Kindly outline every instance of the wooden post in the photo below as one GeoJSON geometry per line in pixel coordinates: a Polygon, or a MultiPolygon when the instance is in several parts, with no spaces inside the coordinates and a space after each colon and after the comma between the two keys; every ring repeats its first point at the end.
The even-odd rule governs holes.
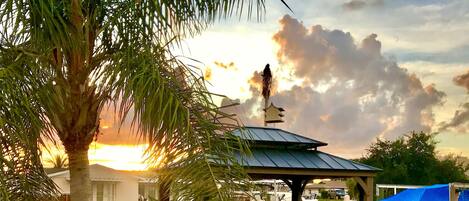
{"type": "Polygon", "coordinates": [[[457,201],[456,189],[453,183],[450,183],[448,186],[449,190],[448,188],[449,192],[449,201],[457,201]]]}
{"type": "Polygon", "coordinates": [[[302,195],[305,187],[309,180],[310,179],[302,179],[294,178],[296,179],[291,179],[291,181],[286,179],[283,179],[283,180],[290,188],[292,192],[292,201],[302,201],[302,195]]]}
{"type": "Polygon", "coordinates": [[[357,182],[359,184],[360,190],[360,201],[373,201],[373,177],[354,177],[354,178],[357,182]]]}

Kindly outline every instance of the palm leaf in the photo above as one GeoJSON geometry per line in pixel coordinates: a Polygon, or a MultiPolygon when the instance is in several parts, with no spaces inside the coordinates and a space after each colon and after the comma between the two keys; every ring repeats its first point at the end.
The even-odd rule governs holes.
{"type": "Polygon", "coordinates": [[[0,59],[0,84],[3,88],[0,88],[0,142],[1,146],[0,153],[0,196],[1,200],[31,200],[54,199],[50,196],[57,195],[57,191],[55,186],[51,180],[45,175],[40,160],[38,147],[41,143],[41,133],[45,126],[43,116],[40,115],[40,108],[34,100],[37,84],[41,78],[40,74],[31,69],[26,68],[28,60],[23,59],[24,55],[3,50],[0,59]]]}

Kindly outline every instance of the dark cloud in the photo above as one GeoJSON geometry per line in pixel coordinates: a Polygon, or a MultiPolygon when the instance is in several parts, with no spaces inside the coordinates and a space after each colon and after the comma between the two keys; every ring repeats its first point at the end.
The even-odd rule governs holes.
{"type": "Polygon", "coordinates": [[[455,78],[454,76],[453,82],[457,85],[465,88],[468,93],[469,91],[469,71],[465,73],[457,76],[455,78]]]}
{"type": "MultiPolygon", "coordinates": [[[[463,133],[469,131],[469,103],[464,103],[454,114],[451,120],[447,122],[444,122],[441,124],[440,131],[449,130],[454,130],[463,133]]],[[[465,88],[468,93],[469,91],[469,71],[465,73],[457,76],[453,78],[453,82],[457,85],[465,88]]]]}
{"type": "Polygon", "coordinates": [[[354,0],[347,2],[342,5],[344,9],[349,10],[356,10],[361,9],[366,6],[366,2],[359,0],[354,0]]]}
{"type": "Polygon", "coordinates": [[[466,103],[462,105],[460,109],[455,112],[452,119],[448,122],[443,122],[440,131],[449,130],[454,130],[463,133],[467,132],[469,130],[469,126],[468,122],[469,118],[469,103],[466,103]]]}
{"type": "Polygon", "coordinates": [[[384,0],[352,0],[342,4],[342,6],[344,10],[353,11],[362,9],[366,7],[373,6],[379,6],[384,5],[384,0]]]}
{"type": "MultiPolygon", "coordinates": [[[[285,123],[277,126],[331,143],[328,148],[337,150],[346,147],[350,150],[361,150],[377,137],[394,138],[413,130],[430,131],[434,123],[432,107],[442,104],[445,94],[437,90],[433,85],[423,86],[419,78],[394,62],[387,59],[381,54],[381,44],[376,34],[372,34],[364,39],[357,45],[350,33],[339,30],[328,30],[318,25],[312,26],[309,30],[297,20],[285,15],[280,21],[281,28],[273,37],[274,41],[280,46],[277,56],[282,66],[290,66],[295,79],[303,79],[304,83],[287,90],[279,91],[270,98],[276,105],[286,109],[285,123]]],[[[249,118],[245,118],[245,123],[250,124],[262,121],[259,73],[255,72],[250,80],[253,97],[241,104],[243,112],[248,114],[249,118]]]]}

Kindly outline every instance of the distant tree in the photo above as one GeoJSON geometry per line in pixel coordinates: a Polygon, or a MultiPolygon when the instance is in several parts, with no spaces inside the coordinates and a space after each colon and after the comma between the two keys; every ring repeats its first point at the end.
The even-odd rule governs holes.
{"type": "Polygon", "coordinates": [[[352,179],[348,179],[346,180],[346,184],[348,191],[348,195],[349,195],[351,199],[358,200],[359,198],[359,191],[358,186],[356,180],[352,179]]]}
{"type": "Polygon", "coordinates": [[[64,155],[60,154],[56,154],[47,160],[45,161],[48,163],[54,167],[52,168],[67,168],[68,166],[68,158],[64,155]]]}
{"type": "Polygon", "coordinates": [[[360,162],[377,167],[384,171],[379,172],[376,178],[376,183],[397,184],[429,185],[438,183],[461,182],[469,181],[465,173],[469,169],[469,165],[463,161],[461,157],[457,157],[450,155],[439,159],[435,150],[437,142],[434,138],[436,134],[429,134],[422,132],[413,132],[394,141],[382,140],[378,139],[376,143],[372,144],[368,150],[367,155],[359,160],[360,162]]]}

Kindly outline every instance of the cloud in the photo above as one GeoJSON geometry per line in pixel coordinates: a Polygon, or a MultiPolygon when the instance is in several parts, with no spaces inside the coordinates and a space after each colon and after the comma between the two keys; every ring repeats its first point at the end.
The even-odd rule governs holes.
{"type": "Polygon", "coordinates": [[[138,144],[145,143],[141,136],[140,136],[135,132],[135,128],[132,128],[132,119],[134,114],[134,110],[130,110],[128,114],[126,120],[125,118],[121,125],[118,115],[120,115],[116,111],[113,104],[108,104],[103,110],[100,115],[100,133],[97,138],[97,142],[105,144],[138,144]]]}
{"type": "Polygon", "coordinates": [[[342,5],[344,9],[349,10],[356,10],[361,9],[366,6],[366,2],[359,0],[354,0],[347,2],[342,5]]]}
{"type": "Polygon", "coordinates": [[[225,63],[217,61],[214,61],[214,64],[218,67],[228,70],[237,70],[237,67],[236,67],[234,62],[225,63]]]}
{"type": "Polygon", "coordinates": [[[469,71],[461,75],[457,75],[459,76],[454,77],[453,82],[457,85],[463,87],[467,90],[468,93],[469,91],[469,71]]]}
{"type": "MultiPolygon", "coordinates": [[[[381,53],[381,42],[377,40],[377,34],[371,34],[357,44],[350,33],[339,30],[328,30],[319,25],[307,28],[297,20],[289,16],[284,16],[280,21],[281,29],[273,36],[273,40],[280,46],[277,55],[280,64],[289,68],[295,78],[305,80],[302,84],[296,85],[289,89],[278,92],[270,98],[276,105],[285,108],[285,123],[276,126],[331,143],[327,148],[339,150],[346,147],[350,150],[362,150],[377,137],[394,138],[413,130],[430,131],[434,125],[434,121],[432,108],[442,104],[445,94],[436,89],[434,85],[423,86],[419,78],[415,75],[409,73],[395,62],[384,57],[381,53]]],[[[259,82],[260,77],[258,72],[254,72],[251,85],[252,98],[241,104],[243,111],[248,113],[245,124],[262,121],[262,113],[259,106],[261,101],[259,82]]],[[[275,82],[281,82],[274,77],[275,82]]]]}
{"type": "MultiPolygon", "coordinates": [[[[460,106],[460,107],[454,114],[451,120],[450,121],[441,123],[440,131],[449,130],[454,130],[461,133],[465,133],[465,132],[469,131],[469,103],[465,103],[460,106]]],[[[453,78],[453,82],[458,86],[464,87],[468,93],[469,91],[469,71],[465,73],[457,76],[453,78]]]]}
{"type": "Polygon", "coordinates": [[[342,4],[342,6],[344,10],[353,11],[362,9],[369,6],[380,6],[384,4],[384,0],[370,0],[366,1],[362,0],[352,0],[342,4]]]}
{"type": "Polygon", "coordinates": [[[210,80],[212,79],[212,71],[210,67],[206,67],[205,70],[204,75],[204,79],[209,81],[210,80]]]}
{"type": "Polygon", "coordinates": [[[468,122],[469,118],[469,103],[466,103],[462,105],[460,109],[455,112],[452,118],[449,122],[443,122],[440,131],[449,130],[454,130],[463,133],[467,132],[469,130],[469,126],[468,122]]]}
{"type": "Polygon", "coordinates": [[[469,45],[459,45],[461,46],[454,47],[447,50],[435,51],[431,52],[427,52],[408,50],[393,50],[387,53],[393,55],[394,55],[401,61],[425,61],[437,63],[469,63],[469,45]]]}

